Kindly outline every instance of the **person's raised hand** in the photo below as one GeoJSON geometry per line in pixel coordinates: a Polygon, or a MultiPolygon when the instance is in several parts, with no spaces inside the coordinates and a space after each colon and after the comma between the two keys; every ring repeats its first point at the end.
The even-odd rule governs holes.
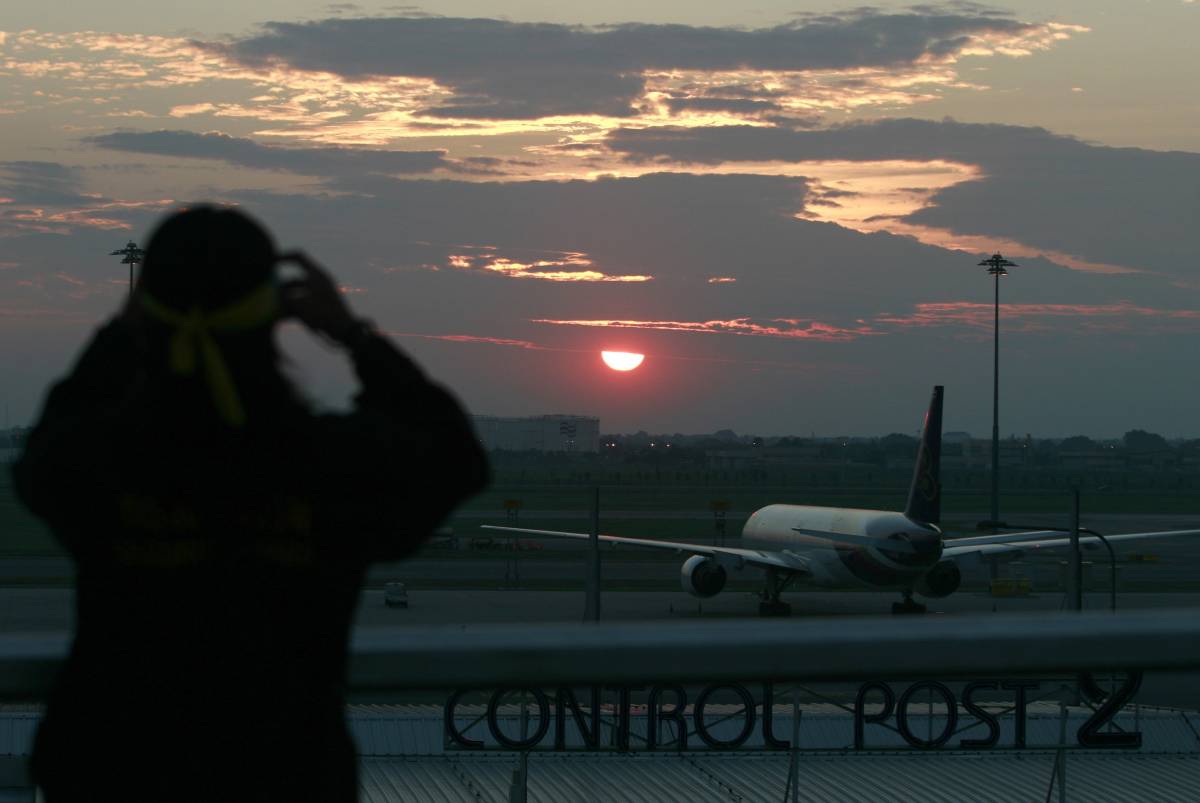
{"type": "Polygon", "coordinates": [[[297,319],[312,331],[342,343],[348,332],[352,331],[358,322],[352,314],[332,276],[303,252],[293,251],[280,254],[278,262],[296,264],[305,274],[300,278],[284,282],[279,289],[283,317],[297,319]]]}

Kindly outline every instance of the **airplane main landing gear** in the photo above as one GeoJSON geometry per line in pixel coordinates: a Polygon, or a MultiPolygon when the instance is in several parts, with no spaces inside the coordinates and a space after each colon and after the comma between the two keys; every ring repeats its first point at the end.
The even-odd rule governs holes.
{"type": "Polygon", "coordinates": [[[776,599],[774,600],[764,600],[759,603],[759,614],[764,617],[783,616],[789,616],[791,613],[791,605],[776,599]]]}
{"type": "Polygon", "coordinates": [[[773,570],[768,570],[766,576],[766,583],[759,606],[759,614],[764,617],[783,616],[788,616],[792,613],[790,604],[781,601],[780,596],[782,592],[793,579],[795,575],[790,575],[781,582],[777,573],[773,570]]]}
{"type": "Polygon", "coordinates": [[[892,604],[892,614],[923,614],[927,612],[927,608],[924,604],[918,603],[913,600],[911,591],[907,591],[903,593],[904,599],[902,602],[892,604]]]}

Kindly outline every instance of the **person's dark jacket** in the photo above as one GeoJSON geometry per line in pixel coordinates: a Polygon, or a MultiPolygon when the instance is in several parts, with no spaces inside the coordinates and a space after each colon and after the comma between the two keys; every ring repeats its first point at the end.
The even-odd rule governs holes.
{"type": "Polygon", "coordinates": [[[52,803],[58,800],[355,800],[356,760],[343,718],[348,634],[368,563],[403,558],[419,547],[457,503],[482,488],[489,475],[484,457],[461,407],[385,339],[368,333],[357,338],[351,353],[362,390],[349,414],[314,415],[288,392],[248,394],[249,425],[239,430],[215,419],[203,389],[147,380],[144,343],[130,325],[118,320],[99,330],[71,374],[53,388],[13,475],[20,499],[47,523],[77,563],[77,624],[74,644],[37,737],[32,771],[52,803]]]}

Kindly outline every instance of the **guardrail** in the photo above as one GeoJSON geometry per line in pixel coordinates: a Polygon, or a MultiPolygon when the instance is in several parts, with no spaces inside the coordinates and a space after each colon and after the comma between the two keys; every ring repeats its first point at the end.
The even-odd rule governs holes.
{"type": "MultiPolygon", "coordinates": [[[[1200,669],[1200,618],[1192,611],[1026,615],[950,616],[744,621],[386,627],[358,629],[351,643],[350,691],[457,688],[563,684],[788,680],[850,680],[886,677],[976,677],[990,675],[1087,671],[1200,669]]],[[[15,634],[0,636],[0,699],[36,699],[45,695],[70,643],[64,634],[15,634]]]]}

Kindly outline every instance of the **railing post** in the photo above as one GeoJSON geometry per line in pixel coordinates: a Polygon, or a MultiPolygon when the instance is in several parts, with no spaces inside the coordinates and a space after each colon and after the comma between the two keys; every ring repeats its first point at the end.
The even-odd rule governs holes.
{"type": "Polygon", "coordinates": [[[508,799],[509,803],[527,803],[528,751],[522,751],[520,755],[518,767],[514,770],[508,799]]]}
{"type": "MultiPolygon", "coordinates": [[[[529,753],[527,748],[520,753],[518,766],[514,771],[509,797],[509,803],[526,803],[527,798],[528,757],[529,753]]],[[[523,742],[528,738],[528,730],[529,720],[526,695],[523,691],[520,713],[521,731],[521,738],[523,742]]]]}
{"type": "Polygon", "coordinates": [[[792,694],[792,738],[790,762],[790,802],[799,803],[799,758],[800,722],[801,712],[799,706],[799,690],[794,687],[792,694]]]}
{"type": "Polygon", "coordinates": [[[591,509],[591,524],[589,544],[590,548],[587,567],[586,584],[587,597],[584,621],[600,622],[601,606],[600,601],[601,579],[601,567],[599,545],[599,506],[600,492],[598,486],[593,489],[593,495],[591,509]]]}
{"type": "Polygon", "coordinates": [[[1068,608],[1074,611],[1082,611],[1082,563],[1079,540],[1080,532],[1080,495],[1078,487],[1072,489],[1072,509],[1070,531],[1070,547],[1068,581],[1068,608]]]}
{"type": "Polygon", "coordinates": [[[1067,760],[1066,741],[1066,734],[1068,715],[1068,710],[1065,703],[1060,703],[1060,733],[1057,766],[1058,778],[1059,803],[1066,803],[1067,799],[1066,786],[1067,782],[1066,765],[1067,760]]]}

